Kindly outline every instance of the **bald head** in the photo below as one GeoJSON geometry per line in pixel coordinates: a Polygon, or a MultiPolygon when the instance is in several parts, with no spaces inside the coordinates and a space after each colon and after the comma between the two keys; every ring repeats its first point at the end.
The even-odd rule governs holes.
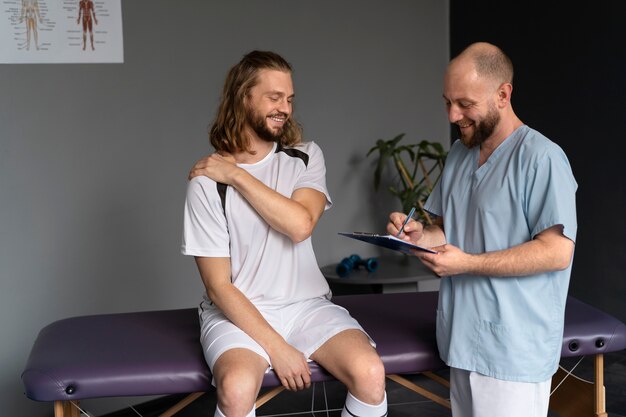
{"type": "Polygon", "coordinates": [[[455,58],[449,63],[449,70],[459,66],[465,67],[470,66],[475,70],[478,77],[489,80],[497,84],[506,83],[512,84],[513,78],[513,66],[511,61],[502,50],[494,45],[484,42],[479,42],[470,45],[465,49],[455,58]]]}
{"type": "Polygon", "coordinates": [[[483,143],[488,143],[492,150],[496,148],[521,122],[514,113],[511,105],[513,69],[510,59],[496,46],[483,42],[472,44],[451,61],[444,77],[444,88],[443,95],[447,108],[449,121],[459,126],[462,142],[469,147],[480,145],[483,150],[483,143]]]}

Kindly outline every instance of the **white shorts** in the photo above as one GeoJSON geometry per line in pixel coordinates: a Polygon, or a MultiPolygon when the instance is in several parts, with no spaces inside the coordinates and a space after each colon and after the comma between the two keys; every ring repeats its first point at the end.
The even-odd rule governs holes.
{"type": "MultiPolygon", "coordinates": [[[[259,310],[265,319],[288,343],[303,353],[307,360],[321,346],[332,337],[342,331],[350,329],[358,329],[365,333],[375,348],[375,343],[346,309],[335,304],[323,297],[319,297],[291,304],[278,308],[259,310]]],[[[258,343],[227,319],[220,309],[213,304],[204,300],[199,307],[199,314],[201,330],[201,341],[206,361],[212,371],[217,360],[225,351],[236,348],[243,348],[248,349],[258,354],[265,359],[271,368],[271,362],[268,354],[258,343]]]]}
{"type": "Polygon", "coordinates": [[[551,378],[544,382],[534,383],[508,381],[500,380],[477,373],[455,368],[450,368],[450,392],[453,417],[546,417],[548,412],[551,378]]]}

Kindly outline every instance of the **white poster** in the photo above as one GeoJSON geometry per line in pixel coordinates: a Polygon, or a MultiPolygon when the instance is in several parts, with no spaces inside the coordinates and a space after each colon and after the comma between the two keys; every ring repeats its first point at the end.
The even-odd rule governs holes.
{"type": "Polygon", "coordinates": [[[121,10],[121,0],[0,0],[0,63],[123,63],[123,44],[121,10]]]}

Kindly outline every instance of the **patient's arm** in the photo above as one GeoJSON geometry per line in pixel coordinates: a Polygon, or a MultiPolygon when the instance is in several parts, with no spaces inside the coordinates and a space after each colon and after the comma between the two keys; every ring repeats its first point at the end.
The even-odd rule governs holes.
{"type": "Polygon", "coordinates": [[[258,310],[242,292],[232,284],[231,277],[230,258],[218,258],[196,257],[196,262],[206,289],[207,296],[224,314],[227,318],[251,337],[268,353],[273,368],[285,388],[293,390],[301,389],[310,386],[310,371],[306,359],[302,353],[287,343],[282,336],[275,331],[263,317],[258,310]]]}

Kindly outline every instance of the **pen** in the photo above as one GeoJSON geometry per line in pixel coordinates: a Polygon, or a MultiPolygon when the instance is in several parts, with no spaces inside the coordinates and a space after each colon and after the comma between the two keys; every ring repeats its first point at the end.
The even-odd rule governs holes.
{"type": "Polygon", "coordinates": [[[396,237],[400,237],[401,233],[403,232],[404,228],[408,222],[411,218],[415,211],[415,207],[412,207],[407,217],[401,227],[396,237]]]}

